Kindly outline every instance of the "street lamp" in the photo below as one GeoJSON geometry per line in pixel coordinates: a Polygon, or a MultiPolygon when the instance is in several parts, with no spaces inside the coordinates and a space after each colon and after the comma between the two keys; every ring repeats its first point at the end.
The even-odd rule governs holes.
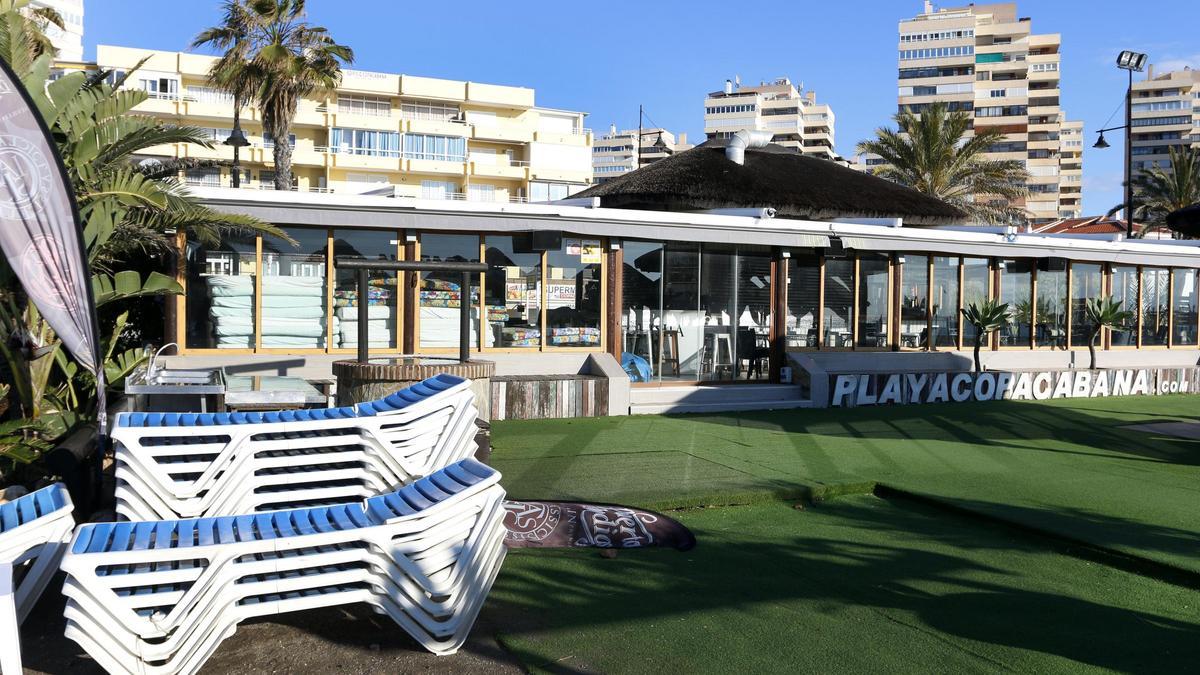
{"type": "Polygon", "coordinates": [[[232,187],[236,188],[240,188],[241,179],[240,172],[240,148],[247,147],[250,143],[245,136],[243,131],[240,126],[240,120],[235,117],[234,124],[229,136],[224,142],[225,145],[230,145],[233,149],[232,180],[232,187]]]}
{"type": "Polygon", "coordinates": [[[1143,72],[1148,58],[1146,54],[1126,50],[1117,55],[1116,66],[1128,72],[1128,82],[1125,105],[1126,110],[1125,125],[1097,130],[1100,135],[1093,147],[1099,149],[1110,147],[1104,136],[1104,132],[1125,129],[1125,195],[1124,206],[1126,221],[1126,237],[1133,238],[1133,195],[1131,179],[1132,159],[1131,133],[1132,125],[1132,94],[1133,72],[1143,72]]]}

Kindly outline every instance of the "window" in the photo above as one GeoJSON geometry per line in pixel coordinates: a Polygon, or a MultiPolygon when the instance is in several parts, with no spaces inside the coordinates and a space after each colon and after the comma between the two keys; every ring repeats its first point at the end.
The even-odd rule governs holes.
{"type": "Polygon", "coordinates": [[[534,202],[542,202],[559,200],[567,198],[585,187],[581,185],[564,183],[554,183],[538,181],[530,181],[530,196],[529,201],[534,202]]]}
{"type": "Polygon", "coordinates": [[[1115,347],[1120,346],[1135,346],[1138,305],[1138,270],[1136,266],[1113,265],[1111,294],[1115,302],[1119,303],[1121,308],[1130,312],[1131,316],[1126,322],[1119,326],[1110,329],[1111,345],[1115,347]]]}
{"type": "Polygon", "coordinates": [[[1193,269],[1174,269],[1172,276],[1172,346],[1192,346],[1197,344],[1197,336],[1198,320],[1200,316],[1197,305],[1197,271],[1193,269]]]}
{"type": "Polygon", "coordinates": [[[912,348],[927,348],[929,344],[929,257],[922,255],[904,254],[903,259],[900,298],[900,312],[899,323],[901,347],[912,348]]]}
{"type": "MultiPolygon", "coordinates": [[[[367,320],[368,346],[373,349],[396,349],[400,347],[398,335],[399,300],[398,275],[396,271],[372,270],[368,272],[368,293],[365,310],[359,297],[356,270],[335,269],[336,283],[334,291],[334,321],[333,346],[345,349],[358,349],[358,321],[367,320]]],[[[333,230],[333,250],[335,256],[349,256],[386,261],[398,260],[398,236],[396,232],[345,228],[333,230]]]]}
{"type": "Polygon", "coordinates": [[[1035,343],[1039,347],[1065,348],[1067,344],[1067,315],[1069,304],[1069,296],[1067,284],[1067,260],[1059,258],[1039,259],[1037,267],[1037,290],[1035,343]]]}
{"type": "Polygon", "coordinates": [[[602,302],[601,293],[601,264],[597,262],[584,262],[584,256],[601,249],[601,241],[563,237],[562,248],[546,252],[546,316],[545,321],[547,329],[546,344],[552,347],[599,347],[601,343],[602,302]]]}
{"type": "Polygon", "coordinates": [[[886,255],[876,254],[862,254],[859,259],[858,280],[858,333],[857,346],[875,348],[888,346],[889,324],[889,275],[890,261],[886,255]]]}
{"type": "Polygon", "coordinates": [[[712,106],[706,107],[705,112],[709,115],[735,113],[754,112],[756,108],[756,104],[741,104],[737,105],[730,105],[712,106]]]}
{"type": "MultiPolygon", "coordinates": [[[[470,342],[473,348],[479,348],[479,297],[478,276],[473,275],[470,289],[462,289],[462,273],[420,271],[418,296],[419,316],[419,333],[418,344],[420,348],[433,348],[458,349],[460,333],[460,305],[465,292],[471,305],[470,342]]],[[[480,262],[480,239],[474,235],[423,233],[420,239],[420,260],[425,261],[480,262]]],[[[486,332],[484,346],[494,346],[494,337],[486,332]]]]}
{"type": "Polygon", "coordinates": [[[1059,63],[1051,62],[1049,63],[1031,63],[1029,67],[1030,72],[1054,72],[1059,70],[1059,63]]]}
{"type": "Polygon", "coordinates": [[[1027,106],[1021,105],[1013,105],[1011,106],[993,106],[979,107],[975,109],[975,117],[1023,116],[1027,114],[1027,106]]]}
{"type": "Polygon", "coordinates": [[[400,133],[391,132],[342,128],[333,128],[330,132],[330,146],[333,151],[338,153],[382,157],[399,157],[400,133]]]}
{"type": "Polygon", "coordinates": [[[787,300],[788,304],[786,320],[787,348],[815,348],[817,344],[818,319],[820,308],[818,303],[820,278],[820,260],[817,255],[810,253],[794,253],[787,261],[787,300]]]}
{"type": "Polygon", "coordinates": [[[825,267],[823,320],[824,324],[823,344],[827,348],[848,348],[853,346],[853,324],[855,316],[854,299],[854,280],[855,262],[853,258],[826,258],[825,267]]]}
{"type": "Polygon", "coordinates": [[[1168,344],[1168,332],[1171,290],[1168,269],[1146,267],[1142,269],[1141,304],[1141,346],[1164,346],[1168,344]]]}
{"type": "Polygon", "coordinates": [[[1103,269],[1101,265],[1093,264],[1071,263],[1071,327],[1070,346],[1075,347],[1087,347],[1091,336],[1091,331],[1093,327],[1087,318],[1086,309],[1086,301],[1103,296],[1103,269]]]}
{"type": "Polygon", "coordinates": [[[466,162],[466,139],[462,137],[418,134],[404,134],[403,139],[403,157],[410,159],[461,162],[466,162]]]}
{"type": "MultiPolygon", "coordinates": [[[[263,145],[265,149],[273,149],[275,145],[274,139],[270,133],[263,131],[263,145]]],[[[296,144],[296,134],[289,134],[289,146],[294,148],[296,144]]]]}
{"type": "MultiPolygon", "coordinates": [[[[262,315],[260,343],[262,348],[289,348],[312,349],[325,347],[328,316],[326,285],[328,233],[325,229],[301,228],[285,228],[286,233],[298,241],[298,246],[294,247],[274,238],[264,237],[262,241],[262,315]]],[[[335,320],[333,327],[336,335],[338,326],[335,320]]]]}
{"type": "Polygon", "coordinates": [[[209,187],[221,187],[221,170],[218,168],[199,168],[185,170],[185,182],[190,185],[209,187]]]}
{"type": "Polygon", "coordinates": [[[1008,304],[1008,320],[1006,326],[1000,330],[1000,345],[1026,347],[1031,345],[1031,325],[1033,310],[1031,294],[1033,265],[1026,259],[1010,259],[1000,261],[1000,301],[1008,304]]]}
{"type": "Polygon", "coordinates": [[[179,81],[175,79],[165,78],[138,78],[138,88],[149,93],[151,98],[170,99],[178,99],[179,81]]]}
{"type": "Polygon", "coordinates": [[[201,103],[232,106],[234,101],[232,94],[211,86],[189,85],[185,88],[185,97],[187,100],[201,103]]]}
{"type": "MultiPolygon", "coordinates": [[[[981,304],[990,297],[991,277],[988,258],[963,258],[963,271],[962,306],[966,308],[973,304],[977,306],[981,304]]],[[[976,335],[976,331],[974,326],[964,321],[962,327],[964,349],[973,346],[976,335]]],[[[983,335],[982,345],[988,345],[990,341],[990,335],[983,335]]]]}
{"type": "Polygon", "coordinates": [[[343,95],[338,94],[337,109],[339,113],[368,116],[387,117],[391,115],[391,101],[387,98],[343,95]]]}
{"type": "Polygon", "coordinates": [[[959,258],[938,256],[932,259],[933,281],[932,294],[929,300],[931,306],[932,324],[931,344],[935,347],[947,347],[952,348],[957,347],[959,319],[959,258]]]}
{"type": "Polygon", "coordinates": [[[1190,102],[1185,105],[1185,101],[1176,100],[1171,101],[1161,101],[1138,103],[1132,103],[1132,112],[1136,113],[1139,112],[1161,111],[1168,110],[1177,110],[1191,107],[1190,102]]]}
{"type": "MultiPolygon", "coordinates": [[[[436,102],[417,101],[401,103],[401,118],[412,120],[443,121],[441,122],[455,121],[460,118],[461,112],[459,106],[436,102]]],[[[494,123],[495,112],[479,112],[471,111],[472,122],[478,123],[490,120],[494,123]]]]}
{"type": "Polygon", "coordinates": [[[973,66],[926,66],[915,68],[903,68],[899,70],[899,79],[912,79],[917,78],[940,77],[967,76],[974,74],[974,70],[973,66]]]}
{"type": "Polygon", "coordinates": [[[961,39],[974,37],[974,29],[960,29],[954,30],[914,33],[900,33],[900,43],[939,40],[944,40],[961,39]]]}
{"type": "Polygon", "coordinates": [[[468,186],[467,197],[469,201],[486,202],[492,202],[497,201],[497,193],[494,185],[473,183],[468,186]]]}
{"type": "Polygon", "coordinates": [[[540,347],[542,343],[541,315],[542,301],[542,253],[532,251],[519,251],[511,235],[485,237],[485,259],[490,267],[485,279],[487,316],[487,329],[491,338],[500,348],[540,347]]]}
{"type": "Polygon", "coordinates": [[[974,46],[955,46],[953,47],[946,47],[900,50],[899,57],[901,61],[906,60],[928,59],[935,58],[947,58],[961,56],[968,56],[974,54],[974,46]]]}
{"type": "Polygon", "coordinates": [[[256,257],[256,238],[252,236],[226,236],[216,245],[210,246],[189,238],[184,252],[187,278],[185,345],[190,349],[249,349],[254,347],[256,257]]]}
{"type": "Polygon", "coordinates": [[[449,199],[453,199],[460,194],[458,184],[451,181],[421,180],[421,198],[426,199],[437,199],[442,200],[449,199]]]}

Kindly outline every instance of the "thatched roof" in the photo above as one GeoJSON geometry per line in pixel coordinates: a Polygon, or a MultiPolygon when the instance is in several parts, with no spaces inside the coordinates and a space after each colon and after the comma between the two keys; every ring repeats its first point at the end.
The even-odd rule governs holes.
{"type": "Polygon", "coordinates": [[[1191,237],[1195,237],[1200,236],[1200,203],[1196,203],[1173,212],[1167,215],[1166,220],[1169,228],[1186,236],[1191,237]]]}
{"type": "Polygon", "coordinates": [[[968,216],[947,203],[886,180],[841,166],[831,161],[802,155],[794,150],[775,145],[745,150],[745,163],[740,165],[725,157],[725,140],[714,140],[658,161],[585,190],[573,197],[599,197],[603,207],[677,211],[688,211],[727,208],[775,208],[777,217],[819,220],[838,218],[903,218],[906,225],[938,225],[963,223],[968,216]]]}

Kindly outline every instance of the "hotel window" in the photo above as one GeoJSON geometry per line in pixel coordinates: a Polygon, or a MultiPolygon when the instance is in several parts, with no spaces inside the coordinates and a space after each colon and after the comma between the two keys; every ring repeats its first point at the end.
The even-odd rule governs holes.
{"type": "Polygon", "coordinates": [[[340,128],[333,128],[330,132],[330,146],[333,151],[338,153],[358,155],[386,157],[399,157],[400,133],[393,132],[340,128]]]}
{"type": "Polygon", "coordinates": [[[458,162],[465,162],[467,154],[466,147],[466,139],[462,137],[419,134],[404,134],[403,139],[403,156],[408,159],[428,160],[458,162]]]}
{"type": "Polygon", "coordinates": [[[254,348],[255,286],[257,263],[257,242],[254,236],[227,236],[217,244],[211,246],[192,240],[187,241],[185,251],[187,282],[185,309],[186,313],[185,346],[189,349],[250,349],[254,348]]]}
{"type": "Polygon", "coordinates": [[[786,331],[788,348],[815,348],[817,344],[818,321],[820,310],[819,302],[820,294],[820,257],[811,253],[794,253],[787,261],[787,298],[786,331]]]}
{"type": "MultiPolygon", "coordinates": [[[[312,349],[325,348],[328,313],[326,290],[328,231],[324,229],[286,228],[286,233],[298,242],[296,248],[272,238],[264,238],[262,244],[262,314],[260,344],[261,348],[289,348],[312,349]]],[[[336,335],[338,322],[334,320],[333,328],[336,335]]]]}
{"type": "Polygon", "coordinates": [[[338,95],[337,108],[339,113],[368,116],[387,117],[391,115],[391,100],[386,98],[359,96],[338,95]]]}
{"type": "Polygon", "coordinates": [[[542,266],[542,253],[527,250],[519,252],[520,242],[515,245],[513,235],[485,237],[485,261],[489,266],[485,281],[485,296],[487,332],[496,345],[503,348],[541,347],[542,266]]]}
{"type": "Polygon", "coordinates": [[[198,168],[185,171],[185,182],[189,185],[193,185],[207,187],[221,187],[221,172],[220,168],[198,168]]]}
{"type": "MultiPolygon", "coordinates": [[[[418,286],[419,328],[418,347],[423,348],[457,349],[459,345],[460,306],[464,295],[472,305],[469,342],[473,348],[479,348],[479,292],[477,275],[473,275],[470,289],[462,289],[462,274],[455,272],[426,272],[421,272],[418,286]]],[[[420,259],[425,262],[480,262],[479,236],[453,234],[423,233],[420,238],[420,259]]],[[[494,340],[490,334],[485,334],[485,346],[494,346],[494,340]]]]}
{"type": "Polygon", "coordinates": [[[1000,347],[1028,347],[1031,343],[1031,323],[1033,308],[1031,295],[1032,285],[1032,263],[1026,259],[1008,259],[999,262],[1000,276],[1000,301],[1008,304],[1008,319],[1006,325],[1000,329],[1000,347]]]}
{"type": "Polygon", "coordinates": [[[664,331],[663,320],[663,243],[627,240],[622,243],[623,255],[622,293],[623,304],[622,311],[623,350],[645,361],[641,369],[636,369],[631,379],[636,382],[646,382],[660,378],[663,358],[667,359],[668,373],[678,375],[678,330],[664,331]],[[663,354],[662,343],[664,339],[670,340],[677,351],[663,354]],[[646,372],[646,364],[650,370],[646,372]]]}
{"type": "Polygon", "coordinates": [[[1110,329],[1111,345],[1115,347],[1124,346],[1136,346],[1136,334],[1138,307],[1138,268],[1134,266],[1114,265],[1112,269],[1111,285],[1111,294],[1115,302],[1119,304],[1121,308],[1131,313],[1129,319],[1121,325],[1110,329]]]}
{"type": "MultiPolygon", "coordinates": [[[[262,135],[264,149],[273,149],[275,145],[274,139],[270,133],[264,131],[262,135]]],[[[294,148],[296,144],[296,134],[289,134],[289,146],[294,148]]]]}
{"type": "Polygon", "coordinates": [[[855,269],[855,260],[851,258],[834,258],[826,257],[825,264],[823,322],[823,345],[827,348],[849,348],[853,346],[853,329],[855,317],[854,299],[855,269]]]}
{"type": "Polygon", "coordinates": [[[469,201],[482,202],[493,202],[497,201],[497,193],[494,185],[486,184],[473,184],[468,185],[467,197],[469,201]]]}
{"type": "Polygon", "coordinates": [[[435,199],[440,200],[451,199],[460,196],[458,184],[451,181],[421,180],[421,198],[426,199],[435,199]]]}
{"type": "MultiPolygon", "coordinates": [[[[409,119],[446,122],[457,120],[461,113],[459,106],[433,102],[406,102],[401,105],[401,114],[404,119],[409,119]]],[[[472,122],[479,123],[484,116],[494,121],[495,112],[481,112],[471,111],[472,122]]]]}
{"type": "Polygon", "coordinates": [[[600,240],[564,238],[560,249],[546,252],[546,325],[548,333],[546,343],[552,347],[599,347],[601,343],[602,300],[601,293],[601,264],[598,260],[603,251],[600,240]]]}
{"type": "Polygon", "coordinates": [[[581,185],[562,183],[553,183],[537,181],[530,181],[530,194],[529,201],[534,202],[541,202],[559,200],[568,198],[572,194],[586,187],[581,185]]]}
{"type": "Polygon", "coordinates": [[[936,348],[941,347],[956,348],[959,330],[959,258],[937,256],[932,259],[932,294],[929,301],[931,306],[931,343],[936,348]]]}
{"type": "Polygon", "coordinates": [[[1065,348],[1067,343],[1067,316],[1069,301],[1069,290],[1067,284],[1067,260],[1059,258],[1038,259],[1037,268],[1037,290],[1035,343],[1038,347],[1065,348]]]}
{"type": "MultiPolygon", "coordinates": [[[[369,349],[395,349],[399,347],[398,331],[399,303],[398,272],[386,270],[372,270],[368,272],[368,289],[366,303],[360,300],[357,282],[358,271],[337,269],[334,293],[334,319],[333,346],[345,349],[358,349],[358,324],[362,319],[367,321],[369,349]]],[[[398,260],[398,234],[394,231],[373,230],[342,228],[333,231],[333,252],[335,257],[345,256],[384,261],[398,260]]]]}
{"type": "Polygon", "coordinates": [[[929,257],[924,255],[905,254],[902,258],[901,277],[899,331],[901,348],[928,348],[930,343],[929,326],[929,257]]]}
{"type": "Polygon", "coordinates": [[[1197,305],[1197,271],[1193,269],[1174,269],[1172,276],[1172,346],[1192,346],[1197,345],[1197,332],[1199,315],[1197,305]]]}
{"type": "MultiPolygon", "coordinates": [[[[1087,347],[1091,336],[1092,325],[1087,317],[1086,306],[1088,300],[1103,297],[1103,267],[1098,264],[1071,263],[1071,330],[1070,343],[1071,347],[1087,347]]],[[[1102,346],[1098,338],[1097,347],[1102,346]]]]}
{"type": "Polygon", "coordinates": [[[1142,271],[1141,300],[1141,346],[1164,346],[1168,344],[1170,300],[1170,290],[1169,271],[1164,268],[1144,267],[1142,271]]]}
{"type": "Polygon", "coordinates": [[[859,256],[858,279],[858,326],[857,347],[880,348],[887,347],[889,343],[889,307],[890,261],[888,256],[880,254],[863,254],[859,256]]]}
{"type": "MultiPolygon", "coordinates": [[[[990,290],[991,271],[989,265],[989,258],[963,258],[962,286],[962,307],[967,308],[973,304],[978,306],[991,297],[990,290]]],[[[963,340],[962,344],[965,349],[973,345],[976,335],[975,327],[971,324],[964,321],[962,325],[963,340]]],[[[990,342],[990,334],[983,336],[982,344],[987,346],[990,342]]]]}

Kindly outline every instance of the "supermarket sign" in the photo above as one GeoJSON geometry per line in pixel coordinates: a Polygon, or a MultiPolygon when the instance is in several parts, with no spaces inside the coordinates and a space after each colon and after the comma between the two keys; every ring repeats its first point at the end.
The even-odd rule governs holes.
{"type": "Polygon", "coordinates": [[[1200,393],[1200,368],[1146,368],[1133,369],[1080,370],[1076,369],[1010,372],[986,372],[978,374],[967,372],[858,374],[836,374],[830,376],[831,407],[848,407],[879,405],[1002,400],[1039,400],[1181,393],[1200,393]]]}

